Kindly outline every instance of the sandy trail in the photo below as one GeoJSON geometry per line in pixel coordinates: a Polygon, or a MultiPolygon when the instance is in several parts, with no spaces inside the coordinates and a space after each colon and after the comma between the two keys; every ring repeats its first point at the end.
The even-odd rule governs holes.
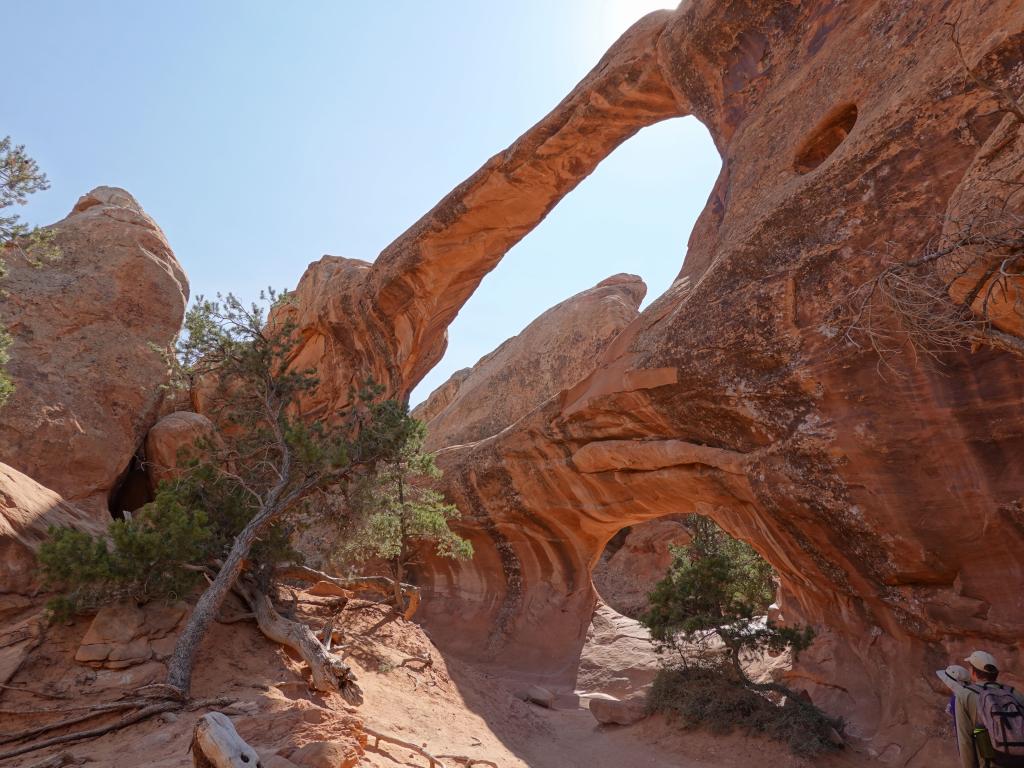
{"type": "MultiPolygon", "coordinates": [[[[502,768],[741,768],[769,763],[773,768],[841,768],[870,765],[870,761],[855,754],[805,761],[793,757],[784,745],[737,734],[717,738],[704,731],[684,731],[656,716],[629,727],[598,725],[587,709],[549,710],[521,701],[512,693],[523,686],[439,653],[419,627],[383,611],[355,611],[350,617],[350,660],[364,692],[362,705],[351,709],[337,696],[322,697],[308,690],[304,664],[267,640],[250,624],[215,625],[200,654],[195,693],[198,697],[226,694],[236,701],[231,713],[240,734],[266,758],[311,741],[347,738],[354,717],[372,728],[424,747],[434,754],[463,755],[492,761],[502,768]]],[[[125,691],[163,678],[163,665],[152,662],[125,670],[94,670],[74,662],[74,656],[90,621],[82,618],[68,625],[52,625],[44,641],[21,666],[12,683],[69,696],[77,704],[115,699],[125,691]]],[[[188,748],[198,711],[167,715],[65,748],[44,750],[1,762],[14,768],[33,765],[64,750],[97,766],[147,765],[153,768],[186,768],[192,764],[188,748]]],[[[0,732],[14,732],[33,723],[30,707],[59,708],[65,702],[40,700],[6,689],[0,696],[0,706],[8,713],[26,711],[26,719],[0,714],[0,732]]],[[[427,761],[407,749],[385,745],[381,751],[368,751],[357,765],[368,768],[423,767],[427,761]]],[[[448,759],[443,765],[450,768],[458,763],[448,759]]]]}

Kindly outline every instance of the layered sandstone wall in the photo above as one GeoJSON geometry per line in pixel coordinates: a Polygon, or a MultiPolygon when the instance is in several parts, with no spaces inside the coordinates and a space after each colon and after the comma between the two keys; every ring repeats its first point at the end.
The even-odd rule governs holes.
{"type": "MultiPolygon", "coordinates": [[[[942,695],[931,672],[974,645],[986,646],[1017,672],[1024,615],[1020,601],[1020,457],[1024,455],[1024,414],[1018,357],[985,349],[897,360],[895,374],[882,376],[876,354],[845,343],[833,312],[850,291],[889,262],[917,258],[942,231],[947,214],[973,208],[982,180],[997,167],[1020,184],[1021,128],[988,91],[967,77],[947,26],[956,20],[966,62],[1020,92],[1024,9],[1017,2],[749,2],[688,2],[675,12],[651,15],[609,53],[590,81],[630,50],[629,83],[644,83],[649,98],[616,112],[635,126],[692,112],[709,128],[723,156],[723,172],[695,229],[680,280],[617,338],[593,374],[497,435],[441,452],[450,497],[461,507],[478,554],[471,564],[442,564],[424,576],[437,597],[434,635],[448,648],[480,659],[569,674],[594,604],[588,573],[607,539],[623,525],[682,511],[704,512],[758,549],[783,576],[786,619],[813,622],[822,636],[797,673],[819,703],[850,718],[852,731],[869,738],[888,759],[930,760],[930,715],[942,695]]],[[[538,144],[567,103],[604,102],[586,81],[513,151],[538,144]]],[[[569,156],[591,157],[592,147],[581,134],[574,145],[556,145],[542,156],[549,168],[570,168],[569,156]]],[[[544,187],[526,184],[504,201],[510,211],[544,187]]]]}

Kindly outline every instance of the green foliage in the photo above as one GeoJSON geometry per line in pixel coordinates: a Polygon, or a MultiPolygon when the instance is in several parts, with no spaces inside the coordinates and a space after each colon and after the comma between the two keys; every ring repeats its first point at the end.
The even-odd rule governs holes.
{"type": "Polygon", "coordinates": [[[438,556],[453,559],[468,559],[474,554],[471,543],[457,535],[448,525],[459,517],[456,507],[443,501],[443,496],[430,486],[440,475],[432,456],[423,449],[426,431],[423,423],[411,417],[406,405],[391,403],[378,414],[372,427],[360,433],[384,459],[377,462],[372,472],[366,474],[353,484],[348,499],[352,517],[345,531],[339,555],[343,562],[357,563],[376,558],[387,561],[397,582],[403,580],[409,567],[417,562],[426,549],[438,556]]]}
{"type": "Polygon", "coordinates": [[[714,733],[725,734],[738,727],[748,733],[759,733],[788,744],[793,753],[803,756],[811,756],[838,749],[836,735],[841,723],[828,717],[810,704],[790,697],[783,707],[763,693],[739,684],[720,670],[677,666],[661,668],[654,681],[647,701],[648,711],[667,715],[686,728],[707,727],[714,733]]]}
{"type": "Polygon", "coordinates": [[[449,531],[446,522],[456,513],[432,491],[415,485],[418,478],[437,474],[431,458],[422,453],[423,426],[409,417],[406,405],[381,399],[381,388],[369,383],[353,395],[346,411],[312,418],[302,410],[317,383],[315,372],[291,365],[300,339],[288,312],[289,295],[271,292],[261,295],[261,304],[246,306],[230,294],[211,301],[199,297],[187,314],[183,336],[169,360],[177,385],[202,387],[206,412],[220,429],[182,453],[188,460],[176,479],[162,484],[155,501],[130,520],[112,523],[108,537],[94,537],[68,530],[52,531],[41,557],[48,582],[67,588],[60,611],[81,611],[124,597],[139,600],[186,595],[197,585],[200,566],[215,571],[227,559],[245,528],[258,524],[256,542],[241,555],[261,579],[279,562],[302,560],[291,544],[294,525],[333,516],[346,519],[346,498],[374,499],[375,507],[366,506],[369,532],[365,540],[390,558],[410,541],[436,540],[439,553],[464,553],[469,546],[449,531]]]}
{"type": "MultiPolygon", "coordinates": [[[[27,155],[24,146],[12,144],[10,137],[0,138],[0,211],[18,205],[26,205],[29,195],[47,189],[49,185],[45,174],[41,173],[36,162],[27,155]]],[[[18,214],[0,215],[0,251],[11,246],[26,254],[30,253],[34,263],[39,263],[58,254],[48,231],[30,227],[21,221],[18,214]]],[[[0,407],[4,404],[13,392],[14,383],[5,371],[11,339],[5,328],[0,327],[0,407]]],[[[5,265],[4,260],[0,257],[0,280],[5,275],[5,265]]]]}
{"type": "Polygon", "coordinates": [[[781,627],[754,619],[763,614],[773,599],[775,590],[772,569],[749,545],[731,538],[709,519],[694,514],[688,521],[693,533],[692,543],[674,550],[674,560],[666,577],[656,585],[649,598],[649,610],[640,620],[650,631],[660,650],[672,649],[678,652],[684,663],[715,666],[724,662],[738,671],[741,651],[777,651],[788,649],[798,652],[808,647],[813,638],[813,630],[801,627],[781,627]],[[719,637],[725,646],[725,654],[700,652],[713,637],[719,637]]]}
{"type": "Polygon", "coordinates": [[[841,725],[784,686],[772,683],[757,684],[750,680],[740,660],[748,654],[791,650],[795,655],[809,646],[814,636],[811,628],[776,626],[760,618],[774,598],[775,586],[771,568],[748,544],[732,539],[711,520],[693,514],[687,521],[694,537],[688,545],[674,549],[674,560],[666,577],[656,585],[649,598],[649,610],[640,620],[650,630],[659,652],[674,651],[672,660],[660,669],[648,699],[648,709],[675,717],[686,727],[702,725],[720,732],[738,726],[788,743],[794,752],[807,756],[835,748],[835,730],[841,725]]]}
{"type": "Polygon", "coordinates": [[[68,528],[51,528],[49,539],[41,545],[38,556],[47,586],[65,588],[64,594],[51,602],[50,609],[59,616],[90,611],[103,604],[127,598],[140,602],[155,599],[179,599],[187,596],[202,577],[197,570],[188,568],[189,564],[205,562],[216,550],[217,531],[204,511],[182,503],[174,492],[164,487],[153,502],[140,510],[129,520],[112,521],[106,536],[94,536],[68,528]]]}
{"type": "Polygon", "coordinates": [[[11,338],[9,333],[4,328],[0,327],[0,407],[6,402],[14,391],[14,385],[12,380],[6,372],[6,366],[10,358],[8,351],[11,343],[11,338]]]}

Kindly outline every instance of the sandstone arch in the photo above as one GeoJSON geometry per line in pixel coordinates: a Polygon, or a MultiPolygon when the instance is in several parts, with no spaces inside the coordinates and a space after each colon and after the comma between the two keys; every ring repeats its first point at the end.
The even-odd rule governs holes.
{"type": "Polygon", "coordinates": [[[1024,57],[1024,7],[1015,1],[923,0],[909,14],[898,1],[689,0],[674,12],[654,13],[637,24],[549,116],[465,182],[369,265],[332,263],[340,277],[328,291],[308,272],[299,291],[313,359],[338,375],[322,391],[323,402],[340,403],[356,373],[370,369],[396,393],[405,395],[444,351],[444,328],[487,270],[617,144],[651,121],[693,113],[708,127],[723,157],[723,171],[693,234],[679,280],[627,327],[602,355],[594,372],[497,435],[442,452],[450,495],[463,508],[480,553],[475,565],[424,574],[451,612],[433,617],[431,628],[450,648],[551,673],[566,670],[593,600],[586,573],[607,537],[624,525],[672,512],[703,511],[757,548],[783,576],[787,615],[817,623],[825,637],[801,667],[815,700],[843,714],[890,759],[929,761],[929,717],[940,697],[931,672],[976,644],[986,646],[1017,671],[1024,628],[1022,594],[1024,399],[1018,360],[992,351],[947,355],[943,372],[908,361],[899,379],[881,379],[870,354],[836,345],[831,305],[887,258],[910,259],[937,233],[952,202],[969,200],[991,157],[1019,183],[1024,140],[986,92],[966,81],[944,23],[958,18],[967,61],[985,61],[991,76],[1017,82],[1024,57]],[[821,162],[799,174],[792,163],[809,135],[836,104],[857,104],[857,122],[821,162]]]}

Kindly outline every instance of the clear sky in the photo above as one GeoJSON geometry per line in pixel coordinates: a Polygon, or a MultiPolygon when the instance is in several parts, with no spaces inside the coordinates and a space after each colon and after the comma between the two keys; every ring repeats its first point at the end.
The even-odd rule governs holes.
{"type": "MultiPolygon", "coordinates": [[[[144,2],[137,0],[11,0],[4,4],[5,93],[0,106],[0,132],[27,146],[53,184],[23,211],[32,224],[62,219],[80,195],[99,184],[121,186],[131,192],[162,227],[191,281],[193,295],[227,291],[253,298],[261,287],[293,288],[308,263],[326,253],[370,260],[457,184],[556,105],[632,21],[672,0],[515,0],[506,4],[469,0],[305,0],[290,3],[255,0],[144,2]]],[[[665,290],[683,263],[686,240],[719,171],[719,158],[704,127],[689,117],[647,128],[612,155],[491,273],[451,327],[448,354],[412,396],[414,405],[457,369],[472,364],[553,304],[618,272],[639,273],[649,285],[648,301],[665,290]]]]}

